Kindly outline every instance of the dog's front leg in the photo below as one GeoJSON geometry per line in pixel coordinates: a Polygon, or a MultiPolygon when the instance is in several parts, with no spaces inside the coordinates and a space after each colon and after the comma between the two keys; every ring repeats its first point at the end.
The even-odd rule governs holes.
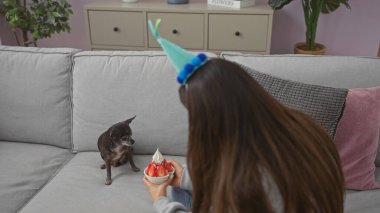
{"type": "Polygon", "coordinates": [[[111,163],[108,159],[105,163],[106,168],[107,172],[107,177],[105,183],[105,185],[110,185],[112,183],[111,174],[111,163]]]}
{"type": "Polygon", "coordinates": [[[133,160],[133,156],[131,155],[129,155],[129,159],[130,165],[133,171],[137,172],[141,170],[135,165],[135,164],[133,160]]]}

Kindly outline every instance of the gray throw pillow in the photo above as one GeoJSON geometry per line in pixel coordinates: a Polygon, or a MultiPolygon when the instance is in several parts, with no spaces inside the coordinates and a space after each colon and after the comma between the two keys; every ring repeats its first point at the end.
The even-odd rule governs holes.
{"type": "Polygon", "coordinates": [[[257,71],[242,65],[243,68],[262,86],[281,103],[289,107],[299,110],[315,119],[327,132],[333,140],[334,139],[338,123],[343,113],[346,98],[348,91],[348,89],[335,88],[315,85],[308,84],[284,79],[257,71]]]}

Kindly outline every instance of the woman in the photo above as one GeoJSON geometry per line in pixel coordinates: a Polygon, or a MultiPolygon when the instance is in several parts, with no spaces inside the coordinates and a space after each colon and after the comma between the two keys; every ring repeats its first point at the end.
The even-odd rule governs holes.
{"type": "Polygon", "coordinates": [[[220,59],[211,59],[193,73],[186,83],[181,85],[179,92],[181,101],[188,110],[189,122],[189,132],[187,157],[188,171],[192,181],[192,208],[188,209],[183,205],[166,198],[166,189],[168,185],[182,187],[180,182],[190,186],[187,176],[187,169],[180,166],[177,162],[173,162],[176,170],[176,178],[157,186],[143,180],[153,200],[157,211],[162,212],[184,212],[188,211],[197,212],[282,212],[291,213],[298,212],[305,213],[310,212],[339,213],[343,212],[344,189],[342,171],[338,154],[333,143],[325,131],[310,118],[301,112],[285,107],[268,94],[264,89],[237,64],[220,59]]]}

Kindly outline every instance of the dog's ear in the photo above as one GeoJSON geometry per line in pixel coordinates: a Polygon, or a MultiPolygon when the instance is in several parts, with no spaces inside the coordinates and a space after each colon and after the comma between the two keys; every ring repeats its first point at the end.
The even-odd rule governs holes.
{"type": "Polygon", "coordinates": [[[136,114],[134,117],[130,118],[125,121],[124,122],[128,124],[129,124],[133,121],[136,116],[136,114]]]}

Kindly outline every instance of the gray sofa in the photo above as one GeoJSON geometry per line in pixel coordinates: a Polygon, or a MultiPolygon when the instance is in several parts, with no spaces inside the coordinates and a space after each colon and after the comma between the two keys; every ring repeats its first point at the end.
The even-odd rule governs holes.
{"type": "MultiPolygon", "coordinates": [[[[85,51],[63,48],[29,48],[0,46],[0,169],[0,213],[19,212],[23,213],[112,212],[153,212],[151,200],[142,182],[143,170],[157,147],[166,157],[184,163],[187,143],[187,115],[178,98],[175,70],[162,52],[102,51],[85,51]],[[142,169],[136,174],[126,165],[113,169],[113,183],[109,186],[104,185],[105,171],[100,169],[102,161],[96,145],[98,136],[111,125],[134,115],[138,115],[131,125],[133,132],[136,165],[142,169]]],[[[308,83],[347,88],[380,86],[380,60],[372,58],[350,57],[320,57],[287,55],[277,56],[258,56],[235,53],[225,53],[220,56],[253,67],[258,70],[282,77],[308,83]]],[[[347,191],[345,204],[346,212],[362,212],[371,213],[380,212],[380,189],[369,191],[347,191]]],[[[380,167],[376,171],[376,178],[380,182],[380,167]]],[[[210,52],[209,57],[218,57],[210,52]]],[[[380,166],[378,157],[376,166],[380,166]]]]}

